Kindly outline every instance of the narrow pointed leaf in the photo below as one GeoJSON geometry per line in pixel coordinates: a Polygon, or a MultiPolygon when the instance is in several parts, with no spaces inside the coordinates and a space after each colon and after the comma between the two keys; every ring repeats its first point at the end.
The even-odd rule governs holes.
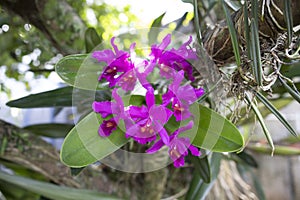
{"type": "Polygon", "coordinates": [[[151,25],[151,26],[150,30],[148,34],[149,44],[152,44],[157,42],[157,38],[161,30],[160,29],[162,26],[162,20],[164,16],[167,13],[163,13],[163,14],[159,16],[159,17],[155,19],[151,25]]]}
{"type": "Polygon", "coordinates": [[[292,88],[280,77],[278,78],[280,82],[281,82],[283,86],[294,99],[300,103],[300,95],[298,91],[296,89],[296,91],[292,88]]]}
{"type": "Polygon", "coordinates": [[[196,200],[194,199],[200,200],[204,200],[208,194],[210,190],[213,186],[216,179],[219,173],[220,169],[220,165],[222,157],[223,156],[219,153],[213,153],[213,154],[211,157],[210,161],[211,175],[212,173],[211,181],[210,183],[206,183],[202,180],[201,176],[197,173],[194,174],[194,175],[185,199],[188,200],[196,200]]]}
{"type": "Polygon", "coordinates": [[[234,53],[237,66],[240,67],[241,63],[241,59],[239,50],[239,46],[236,31],[234,25],[232,21],[231,16],[227,7],[224,0],[222,0],[222,4],[224,12],[225,12],[226,20],[228,27],[230,35],[233,48],[234,53]]]}
{"type": "Polygon", "coordinates": [[[98,136],[98,129],[102,120],[97,117],[96,113],[90,113],[73,128],[68,134],[63,143],[61,151],[61,161],[65,164],[70,167],[78,168],[86,166],[104,158],[118,149],[128,142],[128,140],[120,129],[115,130],[113,134],[106,138],[98,136]]]}
{"type": "Polygon", "coordinates": [[[293,18],[291,6],[291,1],[289,0],[285,0],[284,3],[284,18],[286,23],[288,39],[287,46],[289,46],[292,41],[293,31],[293,18]]]}
{"type": "Polygon", "coordinates": [[[67,134],[74,126],[75,125],[67,124],[63,124],[54,123],[50,124],[39,124],[27,126],[22,129],[28,130],[34,134],[42,136],[44,136],[52,138],[64,138],[67,134]]]}
{"type": "Polygon", "coordinates": [[[272,152],[271,154],[273,155],[274,150],[275,150],[273,141],[271,136],[268,130],[266,124],[265,126],[264,120],[259,110],[256,106],[250,99],[247,95],[246,98],[246,100],[251,107],[257,117],[258,120],[266,137],[267,140],[271,148],[272,152]]]}
{"type": "Polygon", "coordinates": [[[84,200],[88,199],[91,200],[108,199],[106,200],[114,199],[118,199],[118,198],[110,196],[106,194],[95,192],[95,191],[80,189],[61,186],[56,185],[40,181],[33,180],[28,178],[25,178],[20,176],[10,175],[3,172],[0,172],[0,178],[1,182],[6,182],[22,188],[27,190],[41,195],[50,199],[69,200],[74,200],[72,199],[80,200],[84,200]]]}
{"type": "Polygon", "coordinates": [[[252,59],[253,60],[252,65],[252,70],[256,81],[259,86],[263,85],[262,84],[262,76],[263,74],[261,60],[260,46],[259,37],[258,31],[257,24],[253,18],[251,21],[250,27],[251,31],[250,30],[251,43],[251,47],[250,47],[252,59]]]}
{"type": "Polygon", "coordinates": [[[281,114],[262,94],[258,92],[255,92],[257,98],[269,109],[282,124],[288,129],[290,133],[296,137],[297,137],[297,133],[294,129],[288,122],[281,114]]]}
{"type": "Polygon", "coordinates": [[[194,164],[196,174],[197,173],[199,173],[200,176],[205,183],[210,183],[211,181],[211,173],[209,161],[207,156],[205,156],[202,158],[197,157],[193,156],[190,156],[190,158],[193,164],[194,164]]]}
{"type": "Polygon", "coordinates": [[[238,157],[250,166],[251,166],[255,168],[259,167],[258,166],[258,164],[254,158],[254,157],[247,153],[248,152],[243,151],[237,154],[234,154],[238,157]]]}
{"type": "Polygon", "coordinates": [[[200,23],[198,9],[198,0],[193,0],[194,14],[194,19],[195,17],[194,23],[196,31],[197,38],[198,42],[200,45],[201,46],[203,46],[202,39],[201,31],[200,27],[200,23]]]}
{"type": "Polygon", "coordinates": [[[9,101],[6,105],[10,107],[25,108],[49,107],[58,106],[62,106],[60,107],[67,106],[72,106],[72,98],[73,88],[71,87],[64,87],[57,89],[48,91],[36,94],[32,94],[28,96],[15,100],[9,101]]]}

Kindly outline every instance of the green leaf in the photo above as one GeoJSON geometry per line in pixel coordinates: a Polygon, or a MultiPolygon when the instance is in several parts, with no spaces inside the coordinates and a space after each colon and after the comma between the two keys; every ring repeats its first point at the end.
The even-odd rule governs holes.
{"type": "Polygon", "coordinates": [[[300,103],[300,94],[295,85],[293,84],[295,83],[292,83],[295,89],[291,88],[280,76],[278,78],[280,82],[281,82],[283,86],[294,99],[300,103]]]}
{"type": "Polygon", "coordinates": [[[269,109],[282,124],[288,129],[290,133],[296,137],[297,137],[297,133],[294,129],[288,122],[281,114],[271,103],[271,102],[268,101],[268,99],[266,99],[263,95],[256,91],[255,90],[256,97],[269,109]]]}
{"type": "Polygon", "coordinates": [[[260,46],[258,29],[257,24],[253,18],[251,21],[250,27],[251,31],[250,30],[251,42],[251,47],[250,49],[253,62],[252,65],[252,70],[256,81],[259,86],[263,85],[262,84],[262,79],[263,73],[261,61],[261,57],[260,46]]]}
{"type": "Polygon", "coordinates": [[[102,40],[94,28],[88,28],[85,32],[85,41],[86,51],[87,53],[91,52],[94,48],[102,42],[102,40]]]}
{"type": "Polygon", "coordinates": [[[201,176],[197,173],[194,174],[194,175],[185,199],[188,200],[196,200],[194,199],[200,200],[204,200],[207,195],[214,184],[215,181],[219,173],[222,156],[220,153],[213,153],[210,160],[210,165],[212,177],[211,176],[211,181],[210,183],[206,183],[202,180],[201,176]]]}
{"type": "Polygon", "coordinates": [[[157,42],[157,38],[160,32],[160,29],[162,25],[162,23],[161,23],[163,18],[166,13],[163,13],[163,14],[159,16],[159,17],[154,20],[150,27],[151,27],[149,32],[148,34],[149,44],[152,44],[157,42]]]}
{"type": "Polygon", "coordinates": [[[86,167],[82,167],[80,168],[70,168],[71,172],[72,177],[73,176],[76,176],[80,174],[85,168],[86,167]]]}
{"type": "Polygon", "coordinates": [[[67,124],[63,124],[54,123],[50,124],[39,124],[27,126],[22,129],[28,130],[33,133],[37,135],[49,137],[54,138],[64,138],[67,134],[74,126],[75,125],[67,124]]]}
{"type": "Polygon", "coordinates": [[[36,94],[34,94],[15,100],[8,102],[6,105],[10,107],[25,108],[49,107],[58,106],[72,106],[72,99],[73,87],[65,87],[57,89],[48,91],[36,94]]]}
{"type": "Polygon", "coordinates": [[[102,120],[97,117],[96,113],[90,113],[73,128],[68,134],[63,143],[61,151],[61,161],[66,165],[70,167],[77,168],[83,167],[93,163],[104,158],[118,149],[128,142],[123,133],[120,129],[115,130],[113,134],[106,138],[98,136],[98,129],[102,120]]]}
{"type": "Polygon", "coordinates": [[[23,188],[27,190],[44,196],[51,199],[64,200],[74,200],[72,199],[81,200],[87,200],[85,199],[93,200],[106,199],[104,200],[114,199],[118,199],[118,198],[110,196],[109,195],[89,190],[79,189],[62,186],[58,186],[53,184],[47,183],[26,178],[19,176],[11,175],[4,173],[0,171],[0,180],[4,182],[10,183],[16,186],[23,188]]]}
{"type": "Polygon", "coordinates": [[[251,155],[244,151],[241,152],[237,154],[233,154],[236,155],[238,157],[250,166],[254,167],[255,168],[259,167],[258,166],[258,165],[255,159],[251,155]]]}
{"type": "Polygon", "coordinates": [[[291,1],[289,0],[285,0],[284,3],[284,18],[286,23],[288,38],[287,47],[289,46],[292,41],[293,31],[293,17],[291,7],[291,1]]]}
{"type": "Polygon", "coordinates": [[[200,23],[198,9],[198,0],[193,0],[194,14],[194,25],[196,30],[197,38],[198,41],[201,47],[203,46],[201,31],[200,27],[200,23]]]}
{"type": "Polygon", "coordinates": [[[109,88],[104,85],[99,84],[98,79],[99,75],[105,65],[102,63],[100,63],[96,60],[91,58],[86,54],[76,54],[74,55],[70,55],[63,58],[56,64],[55,69],[59,76],[68,84],[72,86],[77,88],[89,90],[103,89],[107,89],[109,88]]]}
{"type": "Polygon", "coordinates": [[[194,164],[196,174],[197,173],[199,173],[200,176],[205,183],[210,183],[211,181],[211,173],[210,166],[207,155],[203,157],[202,158],[193,156],[190,156],[190,158],[193,164],[194,164]]]}
{"type": "Polygon", "coordinates": [[[260,124],[267,139],[270,146],[272,150],[271,156],[272,155],[273,155],[274,150],[275,150],[272,138],[264,122],[264,120],[259,110],[255,105],[250,99],[247,95],[246,97],[246,100],[251,107],[257,117],[260,124]]]}
{"type": "Polygon", "coordinates": [[[244,141],[243,137],[239,131],[234,125],[221,115],[206,107],[199,104],[199,109],[191,107],[191,110],[195,118],[195,125],[191,130],[181,134],[187,136],[185,137],[190,137],[190,135],[196,136],[192,140],[192,144],[200,148],[201,148],[216,152],[231,152],[240,150],[244,146],[244,141]]]}
{"type": "Polygon", "coordinates": [[[227,25],[228,25],[230,35],[232,44],[235,57],[236,62],[238,67],[240,67],[241,63],[241,59],[239,50],[239,46],[236,31],[234,25],[232,21],[231,16],[226,5],[224,0],[222,0],[222,5],[225,13],[227,25]]]}

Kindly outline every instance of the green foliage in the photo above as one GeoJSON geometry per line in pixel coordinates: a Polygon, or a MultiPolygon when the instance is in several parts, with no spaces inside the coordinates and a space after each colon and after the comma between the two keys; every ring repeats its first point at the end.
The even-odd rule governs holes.
{"type": "Polygon", "coordinates": [[[124,135],[122,130],[118,129],[112,135],[107,138],[100,137],[98,134],[98,129],[102,120],[103,119],[98,119],[96,113],[91,113],[77,124],[68,134],[64,141],[61,151],[61,161],[68,166],[76,168],[79,168],[93,163],[104,158],[115,151],[128,142],[124,135]]]}
{"type": "MultiPolygon", "coordinates": [[[[92,112],[81,121],[70,131],[63,144],[61,152],[61,160],[67,165],[73,167],[82,167],[93,163],[109,155],[121,147],[129,141],[125,138],[123,130],[118,129],[107,138],[100,137],[97,132],[100,125],[103,119],[92,112]]],[[[201,148],[202,148],[217,152],[227,152],[238,151],[243,147],[244,143],[242,136],[234,125],[220,115],[210,109],[200,105],[199,104],[200,118],[195,119],[196,123],[199,120],[198,126],[194,126],[192,130],[182,134],[181,136],[192,137],[192,144],[201,148]]],[[[137,97],[130,97],[131,101],[135,101],[135,106],[141,100],[137,97]]],[[[166,127],[168,131],[174,129],[174,127],[166,127]]],[[[172,124],[168,124],[165,126],[173,126],[172,124]]],[[[194,116],[199,115],[195,113],[194,116]]]]}
{"type": "Polygon", "coordinates": [[[24,108],[29,108],[48,107],[52,107],[57,106],[61,107],[72,106],[72,100],[73,88],[68,86],[69,87],[65,87],[53,90],[40,93],[36,94],[32,94],[28,96],[18,99],[7,102],[7,106],[11,107],[24,108]]]}
{"type": "Polygon", "coordinates": [[[16,187],[19,188],[19,187],[38,194],[51,199],[64,200],[71,200],[75,199],[80,200],[87,200],[85,199],[96,200],[103,199],[107,200],[114,199],[119,199],[108,195],[99,193],[94,191],[81,189],[72,188],[60,186],[44,182],[34,180],[22,177],[21,176],[9,175],[0,171],[0,178],[1,182],[4,182],[12,184],[16,187]]]}

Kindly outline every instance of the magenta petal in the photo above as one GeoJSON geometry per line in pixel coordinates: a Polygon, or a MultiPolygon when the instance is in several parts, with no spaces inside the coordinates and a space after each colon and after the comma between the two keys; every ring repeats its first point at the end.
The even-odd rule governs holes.
{"type": "Polygon", "coordinates": [[[189,149],[192,154],[192,155],[196,156],[200,156],[201,154],[201,153],[198,149],[198,148],[192,145],[191,146],[190,144],[189,149]]]}
{"type": "Polygon", "coordinates": [[[149,114],[153,120],[158,121],[162,124],[164,124],[168,121],[171,116],[172,116],[173,112],[167,108],[163,106],[152,106],[149,111],[149,114]]]}
{"type": "Polygon", "coordinates": [[[106,118],[108,116],[112,114],[112,106],[113,106],[112,102],[106,101],[102,102],[98,102],[94,101],[92,105],[93,110],[96,112],[101,114],[102,118],[106,118]]]}
{"type": "Polygon", "coordinates": [[[146,154],[147,153],[151,154],[156,152],[161,149],[164,145],[163,141],[161,139],[159,140],[155,143],[148,149],[146,150],[146,154]]]}
{"type": "Polygon", "coordinates": [[[161,127],[158,133],[159,133],[160,137],[164,144],[168,145],[170,140],[169,136],[166,130],[164,129],[166,128],[161,127]]]}
{"type": "Polygon", "coordinates": [[[107,120],[105,120],[103,121],[98,130],[99,135],[103,137],[107,137],[111,134],[114,129],[115,131],[117,127],[117,123],[116,123],[114,118],[107,120]]]}
{"type": "Polygon", "coordinates": [[[152,87],[148,89],[146,95],[145,100],[146,98],[146,103],[149,110],[155,103],[155,100],[154,91],[152,87]]]}
{"type": "Polygon", "coordinates": [[[106,62],[107,66],[108,65],[112,62],[115,57],[115,56],[112,50],[110,50],[106,49],[108,50],[99,51],[95,51],[92,53],[92,57],[96,59],[100,62],[106,62]]]}
{"type": "Polygon", "coordinates": [[[198,88],[200,89],[195,89],[195,91],[197,98],[198,98],[204,94],[205,92],[206,91],[202,88],[198,88]]]}
{"type": "Polygon", "coordinates": [[[177,168],[184,166],[185,163],[184,158],[183,156],[180,157],[177,159],[172,161],[174,161],[173,165],[177,168]]]}
{"type": "Polygon", "coordinates": [[[164,50],[171,42],[171,34],[166,35],[163,39],[162,42],[159,46],[159,50],[160,49],[164,50]]]}

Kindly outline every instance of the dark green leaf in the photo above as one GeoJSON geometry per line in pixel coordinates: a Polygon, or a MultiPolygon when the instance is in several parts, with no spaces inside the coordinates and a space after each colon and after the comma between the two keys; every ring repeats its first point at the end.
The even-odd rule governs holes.
{"type": "Polygon", "coordinates": [[[198,9],[198,0],[193,0],[194,14],[194,19],[195,17],[194,21],[195,29],[196,29],[197,39],[201,47],[202,46],[203,46],[201,31],[200,27],[200,23],[198,9]]]}
{"type": "Polygon", "coordinates": [[[0,180],[14,185],[23,188],[27,190],[44,196],[51,199],[64,200],[84,200],[88,199],[91,200],[108,199],[106,200],[113,199],[119,199],[114,197],[104,194],[89,190],[79,189],[66,187],[64,186],[59,186],[52,184],[34,180],[27,178],[26,178],[19,176],[11,175],[4,173],[0,171],[0,180]]]}
{"type": "Polygon", "coordinates": [[[257,24],[253,18],[250,25],[251,32],[250,30],[251,44],[250,50],[251,52],[251,57],[253,61],[252,64],[252,70],[256,81],[259,86],[263,85],[262,84],[262,80],[263,72],[262,68],[261,59],[260,46],[258,29],[257,24]]]}
{"type": "Polygon", "coordinates": [[[288,38],[287,46],[289,46],[292,41],[293,31],[293,18],[291,6],[291,1],[289,0],[285,0],[284,3],[284,18],[286,23],[288,38]]]}
{"type": "Polygon", "coordinates": [[[258,166],[257,162],[256,161],[253,157],[254,156],[252,156],[244,151],[241,152],[237,154],[234,154],[237,156],[246,163],[250,166],[257,168],[258,166]]]}
{"type": "Polygon", "coordinates": [[[194,165],[196,174],[197,173],[199,173],[200,176],[205,183],[210,183],[211,181],[211,174],[209,161],[207,156],[201,157],[203,158],[192,156],[189,157],[194,165]]]}
{"type": "Polygon", "coordinates": [[[256,97],[269,109],[282,124],[288,129],[290,133],[296,137],[297,137],[297,133],[294,129],[281,114],[271,103],[272,102],[269,102],[267,98],[266,98],[261,94],[259,92],[255,91],[256,97]]]}
{"type": "Polygon", "coordinates": [[[222,5],[225,13],[227,25],[228,25],[230,35],[233,48],[236,62],[238,67],[240,67],[241,63],[241,59],[239,49],[239,45],[235,28],[231,18],[231,16],[226,5],[224,0],[222,0],[222,5]]]}
{"type": "Polygon", "coordinates": [[[88,28],[85,33],[85,41],[86,51],[87,53],[91,52],[94,48],[102,42],[102,40],[94,28],[88,28]]]}
{"type": "Polygon", "coordinates": [[[278,78],[280,82],[281,82],[284,87],[293,98],[300,103],[300,94],[295,85],[294,86],[295,89],[292,88],[280,77],[278,78]]]}
{"type": "Polygon", "coordinates": [[[212,187],[219,173],[221,160],[222,159],[222,155],[218,153],[213,153],[210,160],[210,165],[212,177],[211,176],[211,181],[210,183],[206,183],[202,180],[201,176],[197,173],[194,173],[194,175],[188,191],[185,199],[188,200],[204,200],[212,187]]]}
{"type": "Polygon", "coordinates": [[[182,27],[183,23],[186,19],[188,12],[186,12],[179,20],[176,25],[175,31],[176,31],[180,30],[178,29],[182,27]]]}
{"type": "Polygon", "coordinates": [[[81,173],[84,168],[85,170],[85,167],[80,167],[82,168],[70,168],[71,170],[71,174],[72,176],[76,176],[80,174],[81,173]]]}
{"type": "Polygon", "coordinates": [[[43,107],[64,106],[72,106],[72,99],[73,87],[65,87],[61,88],[36,94],[33,94],[19,99],[8,102],[6,105],[11,107],[24,108],[32,108],[43,107]]]}
{"type": "Polygon", "coordinates": [[[163,18],[165,14],[164,12],[163,14],[159,16],[159,17],[154,20],[150,27],[150,30],[148,34],[149,44],[153,44],[157,42],[157,38],[161,30],[160,29],[162,25],[162,23],[161,23],[163,18]]]}
{"type": "Polygon", "coordinates": [[[75,125],[67,124],[61,124],[54,123],[50,124],[40,124],[24,127],[25,130],[28,130],[37,135],[49,137],[54,138],[64,138],[67,134],[74,126],[75,125]]]}

